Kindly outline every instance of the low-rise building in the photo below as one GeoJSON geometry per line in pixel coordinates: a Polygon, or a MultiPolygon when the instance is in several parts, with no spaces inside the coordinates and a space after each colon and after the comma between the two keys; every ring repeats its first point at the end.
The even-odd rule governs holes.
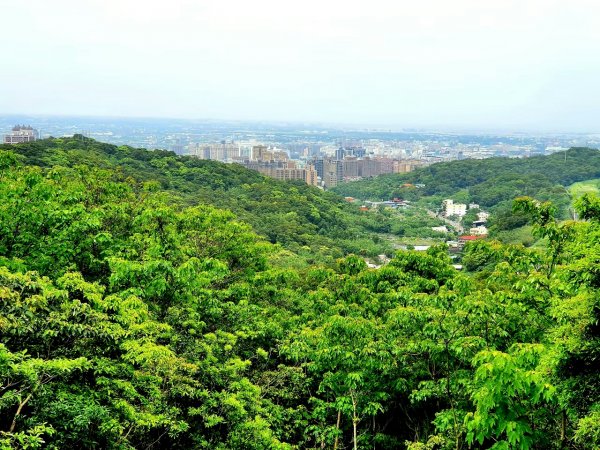
{"type": "Polygon", "coordinates": [[[477,214],[478,221],[483,222],[487,222],[488,218],[489,220],[490,215],[488,212],[482,211],[478,213],[477,214]]]}
{"type": "Polygon", "coordinates": [[[488,231],[487,227],[483,226],[479,226],[475,227],[471,227],[469,231],[471,235],[478,236],[486,236],[488,235],[488,231]]]}
{"type": "Polygon", "coordinates": [[[451,199],[447,199],[443,201],[444,213],[446,217],[452,216],[456,216],[463,217],[466,213],[467,209],[467,205],[462,203],[456,203],[451,199]]]}

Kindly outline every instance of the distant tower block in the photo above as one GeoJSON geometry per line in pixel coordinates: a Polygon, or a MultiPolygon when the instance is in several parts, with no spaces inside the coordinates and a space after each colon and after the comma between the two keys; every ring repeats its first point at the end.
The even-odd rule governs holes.
{"type": "Polygon", "coordinates": [[[21,125],[17,125],[12,128],[11,133],[4,135],[4,144],[13,144],[36,141],[39,137],[38,131],[30,126],[21,125]]]}
{"type": "Polygon", "coordinates": [[[263,145],[257,145],[252,147],[252,158],[255,160],[262,161],[266,152],[267,152],[267,147],[263,145]]]}

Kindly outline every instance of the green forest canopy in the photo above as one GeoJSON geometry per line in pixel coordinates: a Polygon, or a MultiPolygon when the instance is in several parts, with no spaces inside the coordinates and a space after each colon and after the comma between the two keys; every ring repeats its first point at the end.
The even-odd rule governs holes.
{"type": "MultiPolygon", "coordinates": [[[[230,212],[214,207],[229,188],[200,191],[196,201],[193,188],[209,181],[185,181],[186,160],[164,153],[156,164],[170,157],[175,168],[152,175],[152,155],[134,149],[114,150],[141,154],[130,163],[116,166],[106,152],[80,151],[76,140],[62,140],[56,147],[72,146],[53,155],[48,142],[0,151],[0,448],[207,449],[377,448],[382,449],[584,449],[600,447],[600,199],[587,194],[576,202],[581,221],[558,222],[554,206],[522,197],[515,206],[531,220],[535,234],[549,241],[544,251],[480,241],[465,249],[465,274],[452,269],[445,247],[432,247],[425,253],[404,250],[379,270],[368,269],[362,258],[350,254],[331,266],[286,264],[280,248],[230,212]]],[[[192,179],[210,178],[212,164],[206,164],[204,176],[194,170],[192,179]]],[[[283,193],[301,186],[271,184],[283,193]]],[[[247,183],[272,183],[259,177],[247,183]]],[[[256,177],[232,166],[243,177],[256,177]]],[[[310,238],[320,231],[307,229],[310,238]]]]}
{"type": "Polygon", "coordinates": [[[321,261],[333,262],[335,258],[351,253],[369,256],[392,252],[391,247],[372,232],[390,228],[391,218],[376,213],[366,214],[359,211],[357,205],[351,205],[338,196],[307,185],[303,182],[280,182],[238,165],[182,156],[166,151],[152,151],[103,143],[81,136],[71,138],[49,139],[13,146],[0,146],[0,148],[21,154],[23,163],[48,169],[55,166],[72,167],[84,166],[107,169],[106,176],[115,181],[146,183],[146,189],[165,191],[180,205],[210,205],[234,212],[237,218],[251,225],[255,232],[312,262],[321,261]]]}
{"type": "Polygon", "coordinates": [[[530,196],[542,200],[552,200],[559,209],[559,216],[567,219],[570,197],[565,187],[579,181],[600,178],[600,153],[597,149],[583,148],[573,148],[565,152],[557,153],[547,156],[537,156],[519,159],[511,158],[492,158],[480,160],[470,159],[435,164],[404,174],[385,175],[375,178],[341,184],[333,190],[341,195],[374,200],[398,198],[413,200],[432,198],[436,203],[445,198],[454,198],[466,202],[474,202],[485,208],[494,210],[500,215],[509,215],[513,200],[520,196],[530,196]],[[425,185],[421,188],[414,188],[418,184],[425,185]]]}

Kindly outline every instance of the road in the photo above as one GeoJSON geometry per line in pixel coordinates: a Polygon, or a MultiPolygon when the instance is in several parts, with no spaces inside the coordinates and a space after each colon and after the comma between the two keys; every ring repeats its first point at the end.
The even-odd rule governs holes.
{"type": "Polygon", "coordinates": [[[461,223],[456,221],[452,221],[452,220],[443,216],[438,215],[434,212],[430,210],[427,210],[428,215],[433,218],[437,218],[443,220],[449,225],[453,227],[458,233],[463,233],[464,229],[461,223]]]}

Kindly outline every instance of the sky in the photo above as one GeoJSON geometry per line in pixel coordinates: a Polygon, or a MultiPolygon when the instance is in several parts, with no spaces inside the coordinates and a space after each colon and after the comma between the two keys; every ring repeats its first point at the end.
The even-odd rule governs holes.
{"type": "Polygon", "coordinates": [[[0,0],[0,114],[82,115],[290,121],[359,124],[366,126],[600,132],[600,3],[595,0],[310,0],[294,1],[274,0],[0,0]]]}

